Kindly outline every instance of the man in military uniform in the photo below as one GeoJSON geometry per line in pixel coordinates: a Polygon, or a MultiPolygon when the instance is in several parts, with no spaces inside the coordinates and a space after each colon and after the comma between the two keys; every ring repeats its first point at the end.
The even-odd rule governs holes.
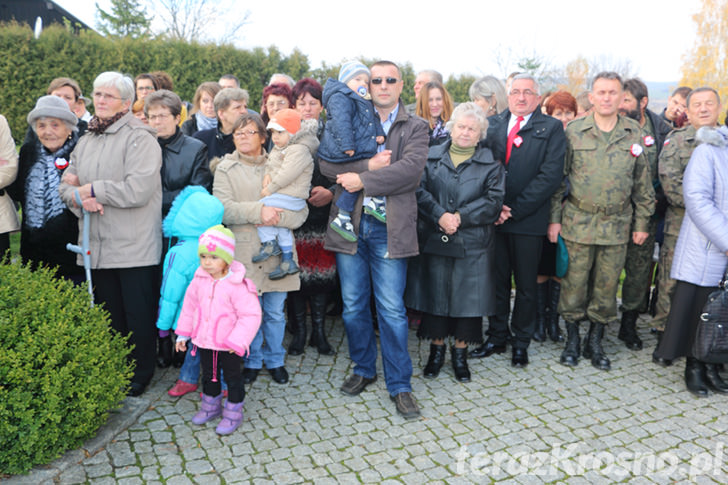
{"type": "MultiPolygon", "coordinates": [[[[722,109],[718,92],[711,87],[701,87],[691,92],[687,98],[687,112],[689,124],[672,132],[665,142],[659,159],[658,174],[668,204],[665,217],[664,238],[660,253],[657,282],[658,287],[656,307],[656,312],[651,325],[658,330],[658,340],[661,336],[670,310],[670,304],[676,282],[669,277],[676,244],[685,210],[682,189],[683,175],[696,144],[696,131],[703,126],[715,127],[722,109]]],[[[671,361],[663,359],[653,353],[653,362],[662,365],[670,365],[671,361]]]]}
{"type": "Polygon", "coordinates": [[[594,109],[593,113],[570,123],[566,128],[567,145],[564,172],[571,189],[562,209],[561,201],[566,188],[565,182],[552,198],[550,224],[548,231],[549,240],[555,242],[560,232],[569,251],[569,267],[562,284],[559,312],[566,321],[567,341],[560,362],[571,367],[577,365],[580,351],[579,322],[585,319],[590,321],[589,331],[584,341],[583,356],[591,359],[593,366],[608,371],[611,365],[601,346],[605,325],[616,319],[616,296],[619,274],[624,264],[628,242],[631,237],[635,244],[643,244],[648,236],[647,229],[655,204],[648,163],[643,153],[639,123],[619,115],[618,108],[624,96],[622,78],[615,72],[601,72],[595,76],[590,96],[594,109]],[[635,220],[631,235],[630,230],[633,216],[635,220]]]}
{"type": "Polygon", "coordinates": [[[691,91],[691,88],[687,86],[681,86],[676,88],[668,98],[668,102],[666,107],[661,114],[662,119],[670,126],[673,128],[679,128],[685,125],[686,121],[686,100],[691,91]]]}
{"type": "Polygon", "coordinates": [[[625,276],[622,288],[622,317],[618,336],[630,350],[642,350],[643,344],[636,330],[636,323],[641,308],[645,308],[650,285],[653,266],[653,255],[658,222],[664,214],[664,195],[660,186],[657,174],[657,161],[666,136],[670,132],[670,128],[658,115],[646,108],[649,102],[647,87],[638,77],[624,81],[624,98],[619,107],[620,114],[632,118],[640,124],[642,144],[650,169],[650,177],[657,196],[657,211],[649,221],[647,240],[640,246],[631,241],[628,244],[624,268],[625,276]]]}

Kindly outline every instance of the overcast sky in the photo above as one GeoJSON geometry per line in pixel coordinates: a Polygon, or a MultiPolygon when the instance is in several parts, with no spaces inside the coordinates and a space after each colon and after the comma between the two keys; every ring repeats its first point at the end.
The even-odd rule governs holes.
{"type": "MultiPolygon", "coordinates": [[[[678,82],[683,55],[692,48],[695,30],[692,16],[700,7],[700,0],[611,0],[603,2],[568,0],[546,2],[542,0],[498,1],[456,1],[416,2],[389,0],[377,2],[275,0],[251,2],[234,2],[241,7],[220,14],[229,18],[249,13],[248,21],[235,45],[245,48],[277,46],[285,56],[297,47],[306,55],[312,68],[319,67],[322,61],[331,64],[360,56],[368,58],[384,58],[403,63],[409,61],[416,70],[435,69],[445,74],[501,75],[497,57],[516,59],[536,54],[555,66],[561,66],[581,55],[589,59],[631,60],[632,71],[646,81],[678,82]]],[[[108,10],[110,0],[55,0],[58,4],[95,28],[95,3],[108,10]]]]}

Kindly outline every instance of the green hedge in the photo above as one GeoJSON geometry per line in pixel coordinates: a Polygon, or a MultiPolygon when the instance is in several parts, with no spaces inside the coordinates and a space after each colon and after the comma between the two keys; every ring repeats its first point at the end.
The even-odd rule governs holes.
{"type": "Polygon", "coordinates": [[[289,56],[283,56],[277,48],[242,50],[229,46],[204,45],[179,41],[150,39],[107,39],[93,32],[83,31],[77,36],[62,26],[53,25],[46,28],[36,41],[30,26],[13,23],[0,24],[0,79],[4,88],[0,92],[0,112],[8,118],[15,141],[21,143],[27,127],[26,117],[38,97],[44,95],[48,84],[54,77],[67,76],[76,79],[87,96],[91,93],[93,80],[101,72],[111,70],[129,73],[132,77],[140,73],[161,70],[168,72],[174,80],[175,90],[183,99],[191,100],[197,87],[203,81],[217,81],[222,74],[234,73],[251,95],[250,108],[259,109],[263,87],[274,72],[285,72],[297,79],[309,74],[308,58],[297,50],[289,56]]]}
{"type": "Polygon", "coordinates": [[[89,295],[84,287],[75,287],[71,282],[53,279],[52,270],[42,269],[36,271],[17,263],[0,265],[0,473],[16,474],[26,472],[35,465],[48,463],[68,449],[76,448],[93,435],[106,420],[110,410],[116,408],[124,398],[131,374],[131,366],[127,358],[130,351],[124,338],[111,332],[107,312],[100,307],[89,308],[89,295]]]}
{"type": "MultiPolygon", "coordinates": [[[[0,23],[0,79],[4,87],[0,92],[0,111],[8,120],[16,142],[21,142],[27,129],[26,117],[38,98],[44,94],[49,82],[56,77],[67,76],[77,80],[86,96],[90,96],[93,81],[100,72],[112,70],[128,73],[133,77],[141,73],[162,70],[168,72],[175,82],[175,91],[185,100],[191,100],[198,85],[205,81],[217,81],[222,74],[233,73],[240,79],[242,85],[250,94],[249,108],[259,110],[263,88],[274,72],[285,72],[295,79],[310,76],[323,84],[328,77],[337,77],[340,64],[324,64],[312,70],[306,55],[296,49],[286,57],[275,47],[242,50],[229,45],[219,46],[160,39],[105,38],[92,31],[81,31],[78,35],[59,25],[51,25],[35,40],[30,26],[13,23],[0,23]]],[[[467,89],[475,78],[468,75],[448,78],[446,86],[456,102],[468,101],[467,89]]],[[[404,82],[402,99],[405,104],[414,103],[413,88],[415,73],[410,63],[399,59],[389,59],[399,64],[404,82]]],[[[368,65],[376,59],[361,59],[368,65]]]]}

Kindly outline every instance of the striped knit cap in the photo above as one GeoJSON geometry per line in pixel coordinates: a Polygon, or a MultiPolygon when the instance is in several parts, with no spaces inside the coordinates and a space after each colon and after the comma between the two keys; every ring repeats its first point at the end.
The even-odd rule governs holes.
{"type": "Polygon", "coordinates": [[[207,254],[211,254],[216,256],[223,260],[228,264],[232,264],[235,248],[235,239],[233,233],[222,225],[215,225],[204,232],[199,238],[198,255],[207,254]]]}

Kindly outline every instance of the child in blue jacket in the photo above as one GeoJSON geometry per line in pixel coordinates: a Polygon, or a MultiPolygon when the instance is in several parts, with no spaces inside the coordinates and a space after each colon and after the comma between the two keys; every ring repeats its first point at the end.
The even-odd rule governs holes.
{"type": "MultiPolygon", "coordinates": [[[[208,228],[222,223],[224,208],[221,202],[215,197],[209,194],[205,188],[200,186],[188,186],[176,197],[167,216],[163,220],[163,233],[166,238],[177,237],[177,243],[168,252],[163,263],[163,276],[157,324],[161,337],[165,337],[172,330],[176,328],[186,290],[199,266],[198,239],[208,228]]],[[[168,392],[169,396],[178,397],[197,390],[197,384],[200,372],[200,354],[192,355],[188,349],[181,369],[179,378],[175,384],[168,392]]]]}
{"type": "MultiPolygon", "coordinates": [[[[363,63],[352,61],[342,65],[338,82],[330,77],[325,84],[322,96],[327,118],[317,155],[326,162],[339,163],[355,161],[373,157],[378,152],[378,145],[384,143],[385,135],[375,111],[368,91],[370,71],[363,63]]],[[[360,192],[353,193],[343,190],[335,203],[339,209],[337,216],[330,224],[331,228],[345,239],[352,242],[358,240],[351,220],[351,215],[360,192]]],[[[385,199],[381,197],[369,197],[365,199],[364,212],[386,223],[385,199]]]]}

